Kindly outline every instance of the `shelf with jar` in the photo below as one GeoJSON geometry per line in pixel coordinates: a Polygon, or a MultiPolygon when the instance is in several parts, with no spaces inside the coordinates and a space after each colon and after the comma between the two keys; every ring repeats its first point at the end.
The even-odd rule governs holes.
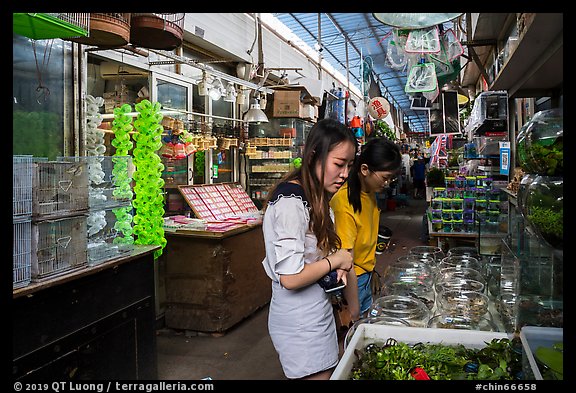
{"type": "Polygon", "coordinates": [[[553,109],[539,112],[521,128],[516,139],[519,170],[515,170],[515,184],[511,183],[507,190],[509,205],[509,235],[504,239],[500,275],[500,308],[503,321],[508,331],[518,331],[525,325],[533,326],[563,328],[563,145],[563,116],[561,110],[553,109]]]}
{"type": "Polygon", "coordinates": [[[283,176],[294,168],[294,160],[301,156],[304,141],[314,123],[298,118],[270,118],[268,123],[251,124],[249,130],[249,138],[247,142],[245,155],[247,163],[248,192],[256,205],[260,208],[268,195],[268,190],[278,182],[283,176]]]}

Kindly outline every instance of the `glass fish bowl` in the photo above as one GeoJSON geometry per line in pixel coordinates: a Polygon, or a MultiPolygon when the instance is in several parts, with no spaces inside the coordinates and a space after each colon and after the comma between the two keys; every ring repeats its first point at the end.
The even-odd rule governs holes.
{"type": "Polygon", "coordinates": [[[481,320],[479,318],[485,317],[488,312],[489,302],[488,296],[483,293],[473,291],[447,290],[438,294],[438,299],[437,303],[440,313],[446,313],[454,315],[460,315],[465,316],[475,321],[481,320]]]}
{"type": "Polygon", "coordinates": [[[521,128],[516,140],[518,163],[521,168],[527,173],[537,174],[547,176],[563,176],[563,113],[562,109],[551,109],[538,112],[521,128]]]}
{"type": "Polygon", "coordinates": [[[374,317],[387,316],[404,320],[414,327],[425,327],[431,315],[429,308],[422,301],[410,296],[387,295],[374,300],[368,312],[368,317],[374,317]]]}

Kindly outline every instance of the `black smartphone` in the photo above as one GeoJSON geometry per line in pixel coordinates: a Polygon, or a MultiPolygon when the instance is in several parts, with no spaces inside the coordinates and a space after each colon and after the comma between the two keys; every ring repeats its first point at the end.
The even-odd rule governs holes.
{"type": "Polygon", "coordinates": [[[325,276],[319,280],[318,279],[318,284],[328,293],[336,291],[341,289],[345,287],[344,283],[341,279],[337,281],[337,271],[331,271],[325,276]]]}
{"type": "Polygon", "coordinates": [[[334,292],[342,289],[347,285],[340,279],[334,286],[327,288],[325,288],[325,292],[328,293],[334,292]]]}

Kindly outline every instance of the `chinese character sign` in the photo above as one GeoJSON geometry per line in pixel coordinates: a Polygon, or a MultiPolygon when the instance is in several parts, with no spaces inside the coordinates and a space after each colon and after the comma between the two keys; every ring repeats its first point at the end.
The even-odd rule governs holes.
{"type": "Polygon", "coordinates": [[[381,97],[374,97],[369,101],[368,105],[368,109],[369,113],[373,118],[378,119],[382,119],[389,115],[390,110],[390,106],[389,102],[385,99],[381,97]]]}

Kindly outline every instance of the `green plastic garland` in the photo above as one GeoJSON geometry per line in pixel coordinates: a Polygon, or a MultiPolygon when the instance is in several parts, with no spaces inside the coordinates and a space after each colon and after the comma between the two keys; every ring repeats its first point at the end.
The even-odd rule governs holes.
{"type": "Polygon", "coordinates": [[[164,200],[163,191],[164,181],[161,176],[164,166],[156,152],[162,147],[161,136],[164,128],[160,125],[163,116],[160,112],[160,104],[157,102],[153,104],[148,100],[144,100],[134,106],[138,114],[133,126],[139,131],[133,136],[136,146],[133,151],[134,163],[136,170],[134,174],[135,184],[134,188],[135,196],[133,203],[136,213],[134,217],[134,232],[137,237],[136,244],[151,245],[159,245],[163,247],[154,253],[155,259],[161,255],[166,243],[163,226],[164,206],[164,200]]]}
{"type": "MultiPolygon", "coordinates": [[[[113,166],[112,173],[116,187],[113,191],[113,196],[120,200],[131,200],[133,196],[131,188],[131,179],[128,172],[129,156],[129,152],[132,148],[133,144],[130,138],[129,132],[133,130],[132,121],[132,117],[126,113],[131,112],[131,106],[125,103],[123,106],[114,109],[114,118],[112,126],[115,136],[111,143],[116,149],[113,159],[113,166]]],[[[113,209],[116,220],[114,227],[117,233],[122,235],[114,238],[113,242],[117,244],[134,244],[132,223],[133,217],[131,213],[133,206],[126,206],[113,209]]]]}

